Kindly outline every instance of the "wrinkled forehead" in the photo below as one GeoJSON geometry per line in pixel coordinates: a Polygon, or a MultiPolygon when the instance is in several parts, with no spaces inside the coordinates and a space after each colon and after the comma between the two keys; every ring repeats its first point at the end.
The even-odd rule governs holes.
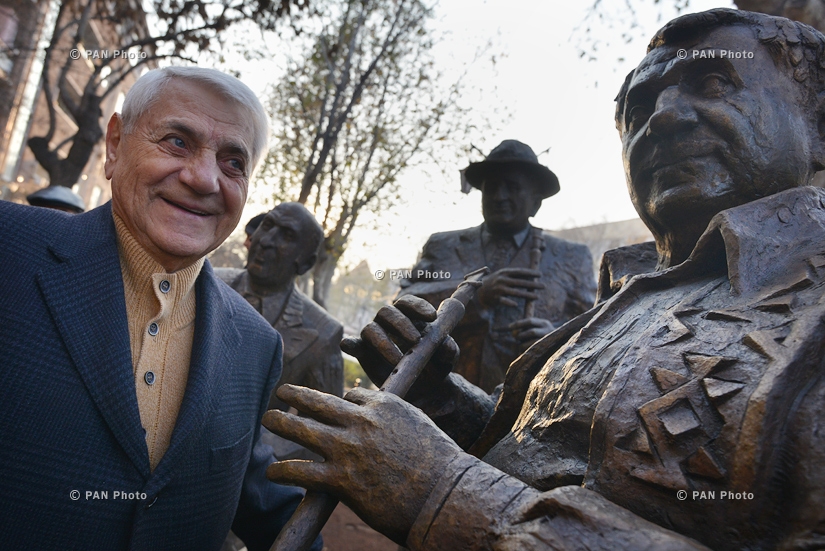
{"type": "Polygon", "coordinates": [[[754,30],[745,24],[712,27],[704,31],[697,29],[692,33],[656,47],[648,53],[633,73],[629,83],[629,90],[637,86],[661,81],[667,83],[677,80],[686,70],[697,66],[725,64],[743,69],[749,69],[768,61],[773,65],[769,52],[756,38],[754,30]]]}
{"type": "Polygon", "coordinates": [[[311,220],[309,213],[298,205],[290,204],[281,204],[274,208],[267,216],[271,221],[282,227],[289,227],[298,233],[309,228],[311,223],[314,219],[311,220]]]}

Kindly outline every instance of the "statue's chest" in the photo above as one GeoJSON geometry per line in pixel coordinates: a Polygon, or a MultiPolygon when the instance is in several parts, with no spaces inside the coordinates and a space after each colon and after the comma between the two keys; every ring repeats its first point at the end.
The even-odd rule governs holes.
{"type": "Polygon", "coordinates": [[[786,419],[770,420],[770,416],[787,417],[801,381],[785,383],[803,377],[806,367],[793,359],[811,334],[804,324],[818,307],[822,289],[807,280],[807,289],[776,289],[746,298],[732,296],[726,281],[715,280],[692,290],[642,332],[620,360],[595,410],[585,485],[652,521],[683,531],[701,525],[707,528],[716,525],[729,531],[745,520],[750,511],[771,509],[766,505],[774,500],[768,489],[773,469],[765,463],[766,446],[781,445],[780,429],[774,438],[765,431],[766,425],[782,426],[786,419]],[[794,369],[801,370],[797,378],[789,373],[794,369]]]}

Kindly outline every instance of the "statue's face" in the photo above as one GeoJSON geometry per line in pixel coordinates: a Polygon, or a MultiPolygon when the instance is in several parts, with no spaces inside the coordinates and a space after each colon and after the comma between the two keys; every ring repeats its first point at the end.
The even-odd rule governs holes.
{"type": "Polygon", "coordinates": [[[275,289],[288,284],[299,274],[299,269],[302,259],[310,255],[313,251],[309,251],[312,238],[307,219],[310,215],[301,209],[286,205],[279,205],[268,214],[252,236],[249,251],[247,269],[252,279],[260,285],[275,289]]]}
{"type": "Polygon", "coordinates": [[[742,26],[715,29],[706,36],[654,49],[637,68],[630,83],[621,125],[625,171],[631,198],[638,213],[652,229],[676,231],[683,225],[701,223],[703,229],[713,216],[722,210],[808,182],[812,171],[810,134],[815,106],[802,104],[801,86],[793,81],[787,69],[778,68],[766,49],[754,38],[751,30],[742,26]],[[745,53],[736,59],[736,52],[745,53]]]}
{"type": "Polygon", "coordinates": [[[516,234],[527,226],[529,217],[533,216],[541,199],[538,192],[538,187],[529,175],[517,168],[507,170],[495,171],[485,176],[481,184],[482,198],[482,208],[484,219],[491,231],[504,234],[516,234]]]}

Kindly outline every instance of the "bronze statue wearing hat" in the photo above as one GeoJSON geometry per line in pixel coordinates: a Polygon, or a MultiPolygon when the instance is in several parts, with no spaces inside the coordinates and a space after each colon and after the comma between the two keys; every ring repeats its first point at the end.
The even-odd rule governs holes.
{"type": "Polygon", "coordinates": [[[46,187],[28,195],[27,200],[30,205],[35,206],[55,209],[74,214],[82,213],[87,209],[81,197],[70,189],[66,187],[54,185],[46,187]]]}
{"type": "Polygon", "coordinates": [[[595,290],[591,255],[586,246],[558,239],[530,225],[528,219],[536,214],[543,200],[559,192],[559,182],[554,173],[540,163],[530,146],[515,140],[505,140],[490,153],[484,161],[470,164],[464,172],[467,183],[481,191],[484,222],[481,226],[455,231],[434,234],[429,238],[409,279],[402,281],[401,295],[412,294],[423,298],[436,306],[453,292],[465,274],[486,265],[492,270],[453,335],[462,351],[456,371],[474,384],[489,392],[502,382],[508,366],[525,348],[566,321],[590,308],[594,304],[595,290]]]}

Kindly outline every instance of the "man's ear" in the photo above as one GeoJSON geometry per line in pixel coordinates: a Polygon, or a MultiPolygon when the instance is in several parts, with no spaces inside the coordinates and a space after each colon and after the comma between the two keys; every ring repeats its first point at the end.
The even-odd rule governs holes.
{"type": "Polygon", "coordinates": [[[296,271],[298,276],[302,275],[314,266],[317,260],[317,254],[314,254],[302,260],[296,261],[296,265],[297,269],[296,271]]]}
{"type": "Polygon", "coordinates": [[[114,113],[110,119],[107,126],[106,143],[106,154],[104,167],[106,179],[111,179],[116,165],[118,154],[118,147],[122,138],[122,119],[118,113],[114,113]]]}

